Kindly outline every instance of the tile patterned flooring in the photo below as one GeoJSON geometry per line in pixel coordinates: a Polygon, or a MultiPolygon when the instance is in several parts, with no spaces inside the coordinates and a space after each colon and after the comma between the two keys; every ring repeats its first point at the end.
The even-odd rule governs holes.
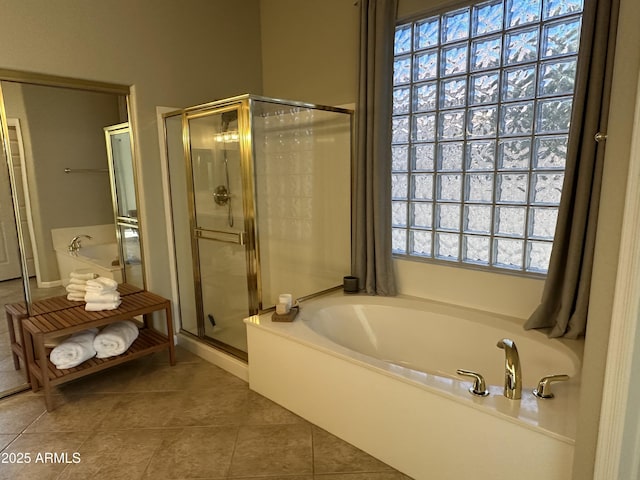
{"type": "Polygon", "coordinates": [[[0,465],[0,480],[144,479],[165,480],[201,479],[328,480],[411,480],[392,468],[250,390],[245,382],[183,349],[178,348],[178,363],[170,368],[166,353],[158,353],[58,387],[55,396],[56,410],[47,413],[41,393],[26,392],[0,400],[0,463],[15,459],[14,454],[30,454],[31,464],[4,463],[0,465]],[[45,463],[43,457],[47,452],[60,454],[58,459],[69,463],[45,463]],[[79,463],[73,463],[75,453],[79,463]]]}

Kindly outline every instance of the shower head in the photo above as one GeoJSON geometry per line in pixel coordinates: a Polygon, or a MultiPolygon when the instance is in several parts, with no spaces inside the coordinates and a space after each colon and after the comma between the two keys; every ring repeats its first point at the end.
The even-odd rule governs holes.
{"type": "Polygon", "coordinates": [[[228,111],[221,114],[222,130],[223,132],[228,130],[229,128],[229,124],[232,122],[237,120],[238,116],[237,110],[230,110],[232,111],[228,111]]]}

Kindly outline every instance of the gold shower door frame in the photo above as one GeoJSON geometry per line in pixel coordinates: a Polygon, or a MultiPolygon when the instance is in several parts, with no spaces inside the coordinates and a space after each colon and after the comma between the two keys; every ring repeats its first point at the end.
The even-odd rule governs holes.
{"type": "MultiPolygon", "coordinates": [[[[140,259],[142,268],[141,283],[136,285],[146,290],[146,275],[144,275],[144,253],[142,233],[138,216],[134,217],[121,216],[120,211],[117,190],[116,168],[112,145],[111,141],[113,136],[120,134],[127,134],[129,138],[131,151],[132,169],[135,173],[138,169],[134,141],[129,121],[110,126],[104,127],[104,131],[108,162],[109,166],[109,176],[111,188],[111,197],[116,229],[116,238],[118,246],[118,253],[124,283],[134,283],[133,279],[127,278],[126,257],[124,250],[125,246],[120,227],[127,227],[135,229],[138,233],[140,248],[140,259]]],[[[134,174],[133,181],[136,207],[138,210],[140,205],[138,180],[134,174]]]]}
{"type": "Polygon", "coordinates": [[[248,309],[247,316],[257,314],[261,309],[259,277],[259,261],[256,238],[255,187],[253,179],[253,156],[251,132],[250,99],[246,98],[223,106],[204,105],[194,111],[186,110],[182,113],[182,124],[184,155],[186,169],[190,232],[193,266],[198,335],[222,350],[246,361],[248,353],[205,334],[205,326],[203,289],[198,240],[201,236],[196,221],[196,208],[192,158],[191,140],[189,120],[236,111],[238,116],[238,125],[242,190],[242,207],[244,223],[242,232],[237,235],[220,233],[214,241],[237,243],[245,247],[246,278],[248,295],[247,302],[248,309]]]}

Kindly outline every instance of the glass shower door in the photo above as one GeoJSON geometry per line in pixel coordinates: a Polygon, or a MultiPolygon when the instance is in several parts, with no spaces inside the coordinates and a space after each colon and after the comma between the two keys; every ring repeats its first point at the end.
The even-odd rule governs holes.
{"type": "Polygon", "coordinates": [[[246,333],[243,320],[250,312],[247,264],[247,252],[243,195],[242,160],[238,129],[238,109],[237,107],[187,115],[192,194],[192,217],[191,226],[198,313],[199,335],[211,340],[220,347],[238,356],[246,358],[246,333]]]}

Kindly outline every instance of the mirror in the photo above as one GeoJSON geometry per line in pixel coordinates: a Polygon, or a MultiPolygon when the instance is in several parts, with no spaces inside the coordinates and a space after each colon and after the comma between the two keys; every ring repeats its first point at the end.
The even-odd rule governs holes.
{"type": "MultiPolygon", "coordinates": [[[[0,70],[0,108],[2,115],[3,163],[0,174],[0,226],[4,244],[0,242],[0,295],[4,305],[25,302],[28,309],[32,309],[33,303],[44,298],[66,294],[64,287],[66,270],[94,266],[68,262],[85,261],[85,253],[91,259],[97,250],[102,258],[100,265],[117,278],[123,264],[135,267],[136,283],[143,283],[143,266],[139,248],[137,210],[134,226],[121,227],[114,214],[115,204],[111,183],[113,175],[108,158],[110,146],[106,141],[106,129],[128,122],[127,97],[130,89],[124,86],[0,70]],[[75,235],[86,235],[91,239],[82,237],[80,253],[75,259],[69,254],[68,244],[75,235]],[[117,239],[121,237],[128,240],[129,262],[124,260],[117,239]],[[16,222],[11,197],[11,189],[17,202],[18,218],[16,222]],[[113,248],[89,248],[113,244],[113,248]],[[10,159],[6,159],[5,152],[10,152],[10,159]]],[[[10,328],[7,320],[2,320],[0,327],[0,397],[25,386],[24,366],[16,370],[11,352],[10,328]]],[[[135,203],[135,165],[131,151],[131,131],[126,123],[127,141],[119,149],[120,154],[129,149],[128,167],[118,175],[129,174],[128,204],[135,203]]]]}

